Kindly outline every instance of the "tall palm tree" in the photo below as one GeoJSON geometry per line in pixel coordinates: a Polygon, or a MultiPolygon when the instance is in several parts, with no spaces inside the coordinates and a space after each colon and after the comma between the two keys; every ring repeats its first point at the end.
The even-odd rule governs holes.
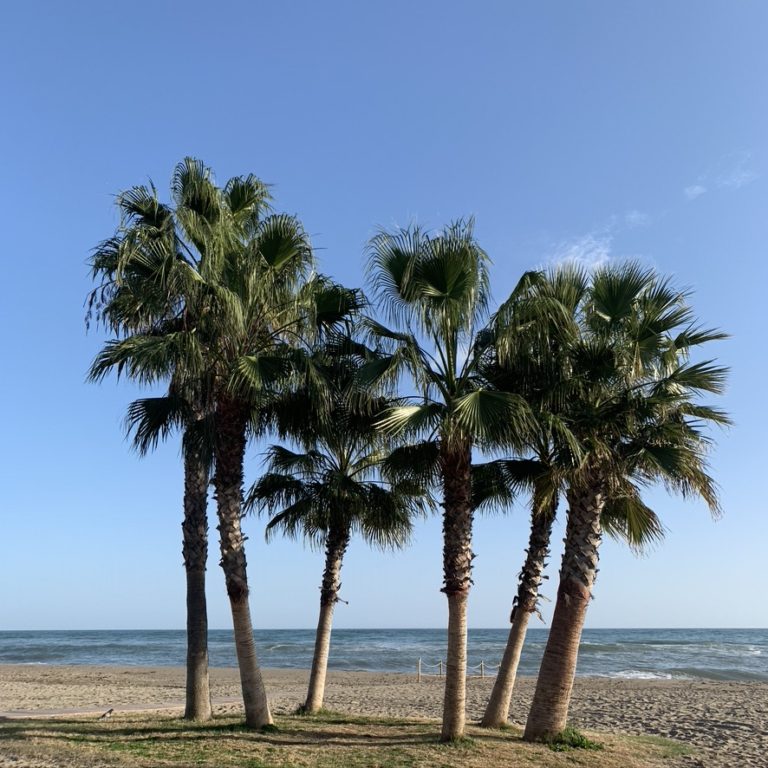
{"type": "Polygon", "coordinates": [[[361,364],[373,355],[361,345],[338,339],[317,351],[311,362],[312,372],[297,389],[287,393],[272,406],[273,419],[281,436],[291,438],[301,449],[298,453],[278,444],[269,448],[269,471],[250,489],[246,505],[268,510],[272,515],[267,527],[268,537],[278,530],[291,537],[304,537],[312,546],[325,549],[325,563],[320,590],[320,610],[308,691],[303,710],[311,714],[322,709],[331,637],[332,619],[341,584],[340,575],[344,556],[353,534],[358,532],[369,544],[380,547],[401,547],[410,535],[412,515],[423,512],[427,501],[425,491],[415,483],[405,480],[389,483],[382,479],[379,468],[386,453],[386,443],[375,426],[376,417],[388,401],[373,391],[354,391],[354,377],[361,364]],[[339,354],[353,346],[356,354],[339,354]]]}
{"type": "Polygon", "coordinates": [[[401,465],[409,465],[419,455],[433,458],[434,474],[443,491],[443,591],[447,596],[449,613],[446,681],[441,738],[445,742],[463,737],[465,724],[467,645],[467,602],[471,583],[473,510],[471,472],[473,446],[489,446],[506,437],[529,429],[530,410],[520,396],[493,390],[480,375],[480,353],[475,350],[476,336],[485,323],[489,297],[488,258],[474,238],[473,221],[453,223],[434,236],[416,227],[378,234],[369,243],[369,278],[377,303],[396,327],[391,329],[372,319],[367,324],[371,336],[388,348],[389,354],[365,366],[359,380],[371,382],[408,371],[419,392],[409,403],[390,408],[380,421],[381,429],[395,436],[421,436],[424,440],[398,452],[401,465]]]}
{"type": "MultiPolygon", "coordinates": [[[[189,312],[185,306],[185,296],[190,291],[188,261],[189,248],[173,209],[159,201],[154,186],[133,188],[117,196],[121,219],[117,233],[96,247],[91,262],[93,276],[99,283],[88,298],[88,317],[94,316],[129,346],[135,336],[158,338],[189,322],[189,312]]],[[[176,428],[183,432],[184,479],[183,556],[186,576],[187,640],[186,719],[207,720],[212,716],[208,667],[207,611],[205,587],[207,555],[207,493],[211,458],[199,436],[206,408],[202,381],[193,387],[179,382],[163,397],[145,398],[135,401],[128,409],[127,426],[134,434],[134,446],[143,456],[176,428]]],[[[174,373],[162,359],[155,360],[154,370],[127,367],[124,359],[117,364],[118,376],[124,369],[141,381],[148,381],[174,373]]],[[[92,379],[100,381],[113,366],[109,354],[102,354],[95,360],[90,373],[92,379]]]]}
{"type": "MultiPolygon", "coordinates": [[[[531,499],[531,523],[525,559],[518,577],[518,582],[510,617],[510,629],[500,665],[481,723],[482,727],[499,728],[507,723],[511,698],[530,619],[534,614],[539,616],[540,588],[550,552],[551,536],[566,473],[573,465],[573,457],[553,452],[542,452],[534,459],[503,459],[490,462],[488,466],[502,482],[510,488],[510,497],[527,486],[531,499]]],[[[622,498],[608,499],[601,516],[602,530],[613,538],[628,543],[633,550],[639,553],[663,537],[663,526],[654,512],[641,504],[629,504],[622,498]]]]}
{"type": "MultiPolygon", "coordinates": [[[[531,276],[525,287],[511,296],[496,314],[492,329],[493,341],[489,344],[484,364],[484,375],[500,389],[517,393],[526,399],[534,412],[536,425],[525,444],[520,458],[497,460],[486,465],[485,472],[492,471],[499,482],[508,487],[510,497],[526,488],[531,496],[531,525],[525,560],[519,576],[510,619],[510,631],[503,656],[481,724],[486,727],[499,727],[507,722],[510,701],[529,621],[533,614],[538,614],[539,592],[550,547],[551,532],[567,472],[579,463],[580,446],[564,421],[563,391],[567,378],[567,350],[578,329],[576,315],[588,284],[587,275],[579,268],[561,267],[556,270],[531,276]],[[549,311],[541,312],[541,304],[548,306],[549,311]]],[[[606,509],[606,524],[613,535],[626,540],[637,550],[661,534],[660,522],[653,516],[637,514],[637,510],[630,510],[633,516],[624,521],[620,510],[606,509]]]]}
{"type": "Polygon", "coordinates": [[[132,436],[135,449],[143,456],[155,448],[158,442],[177,429],[182,431],[182,451],[184,466],[184,518],[182,523],[183,543],[182,551],[187,583],[186,595],[187,667],[185,719],[203,721],[212,718],[208,664],[208,631],[206,587],[206,574],[208,554],[208,528],[207,503],[212,464],[209,434],[210,422],[198,408],[205,398],[199,393],[188,392],[185,398],[172,383],[166,396],[136,399],[129,406],[126,418],[127,429],[132,436]]]}
{"type": "Polygon", "coordinates": [[[549,552],[551,532],[562,487],[562,474],[578,460],[579,446],[562,419],[563,383],[567,375],[564,351],[577,332],[576,313],[587,286],[587,275],[577,268],[561,268],[555,271],[531,273],[494,316],[483,364],[484,375],[500,390],[516,393],[525,398],[534,412],[536,425],[523,446],[520,458],[498,460],[490,464],[500,481],[508,486],[511,494],[528,488],[531,496],[531,526],[525,561],[518,578],[518,585],[510,618],[511,627],[502,660],[481,724],[486,727],[498,727],[506,723],[518,665],[530,617],[538,612],[539,590],[549,552]]]}
{"type": "MultiPolygon", "coordinates": [[[[259,422],[258,414],[290,371],[293,339],[317,317],[311,301],[319,292],[311,290],[319,281],[310,279],[313,260],[308,239],[296,218],[280,214],[267,215],[265,186],[254,176],[232,178],[222,189],[216,186],[209,170],[202,163],[188,158],[177,166],[172,183],[178,247],[169,267],[154,270],[151,276],[161,291],[173,297],[174,314],[159,331],[153,329],[109,343],[94,364],[95,373],[115,367],[140,380],[153,381],[171,377],[189,387],[204,381],[209,416],[221,558],[230,603],[247,725],[257,728],[272,722],[255,648],[250,612],[244,538],[241,527],[243,492],[243,459],[248,435],[259,422]],[[172,290],[180,281],[184,291],[172,290]]],[[[138,188],[137,197],[153,199],[154,191],[138,188]]],[[[142,260],[129,251],[122,261],[142,260]]],[[[320,297],[328,293],[320,283],[320,297]]]]}
{"type": "Polygon", "coordinates": [[[706,453],[710,443],[701,429],[708,424],[728,424],[728,418],[720,410],[697,403],[698,393],[721,393],[726,371],[712,362],[689,363],[690,349],[723,337],[721,332],[696,327],[686,296],[651,271],[629,264],[597,270],[580,314],[581,336],[570,348],[570,388],[565,416],[582,449],[579,463],[568,475],[566,540],[553,619],[524,736],[527,741],[552,738],[565,728],[582,628],[594,584],[607,507],[650,512],[640,496],[643,485],[662,481],[668,489],[702,497],[715,515],[719,510],[715,484],[707,472],[706,453]]]}
{"type": "Polygon", "coordinates": [[[518,583],[510,617],[510,631],[503,656],[481,724],[486,727],[499,727],[507,722],[510,701],[530,617],[538,612],[539,592],[549,551],[552,526],[556,515],[561,486],[561,465],[571,463],[579,448],[561,418],[561,383],[564,375],[562,351],[576,331],[574,314],[586,287],[585,275],[581,270],[571,269],[548,274],[536,273],[502,305],[494,317],[483,365],[485,376],[500,390],[516,393],[527,400],[534,413],[536,425],[521,449],[521,458],[498,460],[492,464],[503,483],[515,491],[529,489],[531,498],[531,525],[525,561],[518,577],[518,583]],[[541,312],[539,303],[548,304],[549,311],[541,312]]]}
{"type": "MultiPolygon", "coordinates": [[[[530,475],[524,480],[531,484],[531,524],[525,561],[518,577],[518,584],[510,616],[510,629],[504,652],[489,700],[481,722],[483,727],[499,727],[507,723],[511,697],[515,682],[517,671],[530,617],[539,612],[540,589],[550,549],[551,532],[557,509],[558,499],[557,487],[550,482],[552,478],[545,466],[531,460],[530,475]]],[[[526,460],[509,460],[508,464],[521,463],[526,460]]]]}

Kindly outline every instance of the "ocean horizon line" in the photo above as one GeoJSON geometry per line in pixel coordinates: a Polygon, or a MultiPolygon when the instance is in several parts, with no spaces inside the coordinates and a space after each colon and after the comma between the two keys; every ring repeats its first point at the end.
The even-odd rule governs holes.
{"type": "MultiPolygon", "coordinates": [[[[749,628],[602,628],[584,629],[577,675],[646,679],[705,678],[719,680],[768,680],[768,630],[749,628]]],[[[116,666],[172,666],[182,664],[186,656],[186,631],[182,629],[65,629],[45,630],[0,630],[0,664],[82,664],[116,666]]],[[[415,673],[419,659],[430,669],[446,658],[447,633],[444,628],[336,628],[332,634],[329,670],[415,673]]],[[[254,633],[260,662],[265,668],[306,669],[311,665],[315,641],[315,628],[255,629],[254,633]]],[[[510,629],[504,628],[469,628],[468,633],[468,661],[470,667],[494,671],[501,659],[510,629]]],[[[209,629],[208,638],[210,666],[236,666],[232,629],[209,629]]],[[[520,675],[536,674],[549,634],[549,627],[534,627],[530,629],[520,662],[520,675]]]]}
{"type": "MultiPolygon", "coordinates": [[[[725,630],[744,631],[768,631],[768,626],[746,626],[739,625],[717,626],[670,626],[666,625],[640,626],[627,626],[614,625],[610,626],[585,626],[584,630],[629,631],[717,631],[725,630]]],[[[0,633],[23,632],[186,632],[186,627],[50,627],[46,628],[0,628],[0,633]]],[[[408,627],[334,627],[333,631],[362,631],[366,632],[385,631],[389,632],[408,631],[447,631],[445,627],[408,627]]],[[[316,625],[306,626],[272,627],[254,627],[254,632],[303,631],[315,631],[316,625]]],[[[495,631],[508,629],[510,624],[494,626],[470,626],[467,631],[495,631]]],[[[231,631],[232,627],[209,627],[209,632],[231,631]]],[[[550,629],[547,625],[530,627],[528,631],[550,629]]]]}

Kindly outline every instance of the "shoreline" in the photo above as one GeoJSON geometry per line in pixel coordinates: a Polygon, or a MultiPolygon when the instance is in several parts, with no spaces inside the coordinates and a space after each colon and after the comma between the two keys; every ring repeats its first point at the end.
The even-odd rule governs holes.
{"type": "MultiPolygon", "coordinates": [[[[581,640],[578,667],[578,676],[632,679],[768,681],[768,630],[711,630],[585,629],[581,640]]],[[[158,666],[184,665],[186,657],[186,633],[181,630],[102,630],[0,631],[0,663],[49,665],[158,666]]],[[[415,674],[420,659],[425,672],[436,673],[439,660],[445,661],[445,631],[440,629],[375,630],[334,628],[330,662],[338,672],[355,671],[415,674]]],[[[263,668],[303,670],[311,666],[316,632],[308,629],[255,630],[259,660],[263,668]]],[[[487,674],[497,670],[509,633],[502,629],[472,629],[468,631],[468,664],[475,675],[483,662],[487,674]]],[[[518,673],[536,676],[546,643],[548,628],[536,626],[529,630],[518,673]]],[[[237,664],[231,630],[209,630],[209,659],[212,666],[234,668],[237,664]]]]}
{"type": "MultiPolygon", "coordinates": [[[[724,673],[711,676],[704,674],[678,674],[638,671],[626,673],[604,674],[582,674],[576,673],[575,680],[634,682],[727,683],[745,683],[768,684],[768,670],[765,675],[743,674],[730,676],[724,673]]],[[[73,662],[64,663],[35,661],[33,662],[0,662],[0,668],[39,669],[70,669],[145,670],[149,669],[170,671],[184,669],[184,663],[164,664],[113,664],[109,663],[73,662]]],[[[340,675],[381,675],[417,679],[417,671],[406,671],[371,669],[340,669],[329,666],[328,672],[340,675]]],[[[307,659],[307,667],[286,667],[258,665],[264,674],[294,673],[299,674],[308,670],[311,659],[307,659]]],[[[482,677],[476,669],[467,675],[467,679],[493,679],[497,665],[486,667],[487,672],[482,677]]],[[[238,670],[235,664],[227,666],[211,666],[210,669],[223,671],[238,670]]],[[[441,678],[439,674],[426,670],[421,673],[423,678],[441,678]]],[[[518,679],[535,679],[535,675],[519,674],[518,679]]],[[[432,663],[431,668],[437,667],[432,663]]]]}
{"type": "MultiPolygon", "coordinates": [[[[641,680],[616,678],[576,677],[570,719],[575,727],[591,731],[660,736],[679,740],[696,748],[704,766],[764,766],[768,743],[764,730],[768,717],[768,682],[684,680],[641,680]]],[[[78,665],[0,664],[0,718],[99,714],[109,708],[126,712],[184,709],[185,667],[125,667],[78,665]]],[[[430,676],[417,683],[415,674],[328,671],[325,705],[330,710],[373,716],[440,719],[444,678],[430,676]]],[[[264,668],[263,673],[272,711],[278,716],[294,712],[306,694],[308,671],[264,668]]],[[[239,675],[237,668],[211,668],[211,692],[216,714],[241,712],[239,675]]],[[[479,721],[494,679],[470,677],[467,686],[467,720],[479,721]]],[[[536,679],[522,676],[513,695],[510,724],[524,726],[536,679]]]]}

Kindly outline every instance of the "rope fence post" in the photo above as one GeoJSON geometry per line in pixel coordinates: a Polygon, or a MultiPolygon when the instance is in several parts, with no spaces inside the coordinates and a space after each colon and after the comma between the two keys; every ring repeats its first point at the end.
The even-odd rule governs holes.
{"type": "MultiPolygon", "coordinates": [[[[417,657],[416,672],[417,682],[422,683],[424,677],[436,676],[435,674],[429,670],[436,670],[436,675],[443,678],[447,670],[445,662],[440,658],[435,664],[425,663],[422,657],[417,657]]],[[[467,666],[467,677],[474,676],[478,676],[483,680],[489,672],[490,677],[494,677],[500,668],[499,664],[489,664],[482,658],[478,664],[473,666],[467,666]]]]}

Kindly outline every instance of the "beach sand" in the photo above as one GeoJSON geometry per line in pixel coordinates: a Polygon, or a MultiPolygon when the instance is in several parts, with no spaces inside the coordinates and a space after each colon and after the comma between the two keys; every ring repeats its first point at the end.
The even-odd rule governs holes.
{"type": "MultiPolygon", "coordinates": [[[[673,764],[711,768],[768,768],[768,683],[637,680],[577,678],[571,710],[571,722],[577,727],[593,731],[656,735],[676,739],[694,746],[697,753],[673,764]]],[[[185,677],[183,668],[0,665],[0,717],[101,712],[111,707],[119,711],[149,710],[183,706],[185,677]]],[[[431,676],[418,683],[414,676],[330,671],[324,704],[328,709],[365,715],[440,718],[443,692],[443,679],[431,676]]],[[[265,670],[264,676],[274,714],[294,712],[306,693],[307,672],[287,670],[265,670]]],[[[237,669],[212,669],[211,674],[212,695],[217,713],[240,711],[237,669]]],[[[467,715],[470,720],[479,720],[492,685],[492,679],[470,678],[468,685],[467,715]]],[[[511,722],[523,725],[533,691],[534,679],[521,678],[512,701],[511,722]]]]}

